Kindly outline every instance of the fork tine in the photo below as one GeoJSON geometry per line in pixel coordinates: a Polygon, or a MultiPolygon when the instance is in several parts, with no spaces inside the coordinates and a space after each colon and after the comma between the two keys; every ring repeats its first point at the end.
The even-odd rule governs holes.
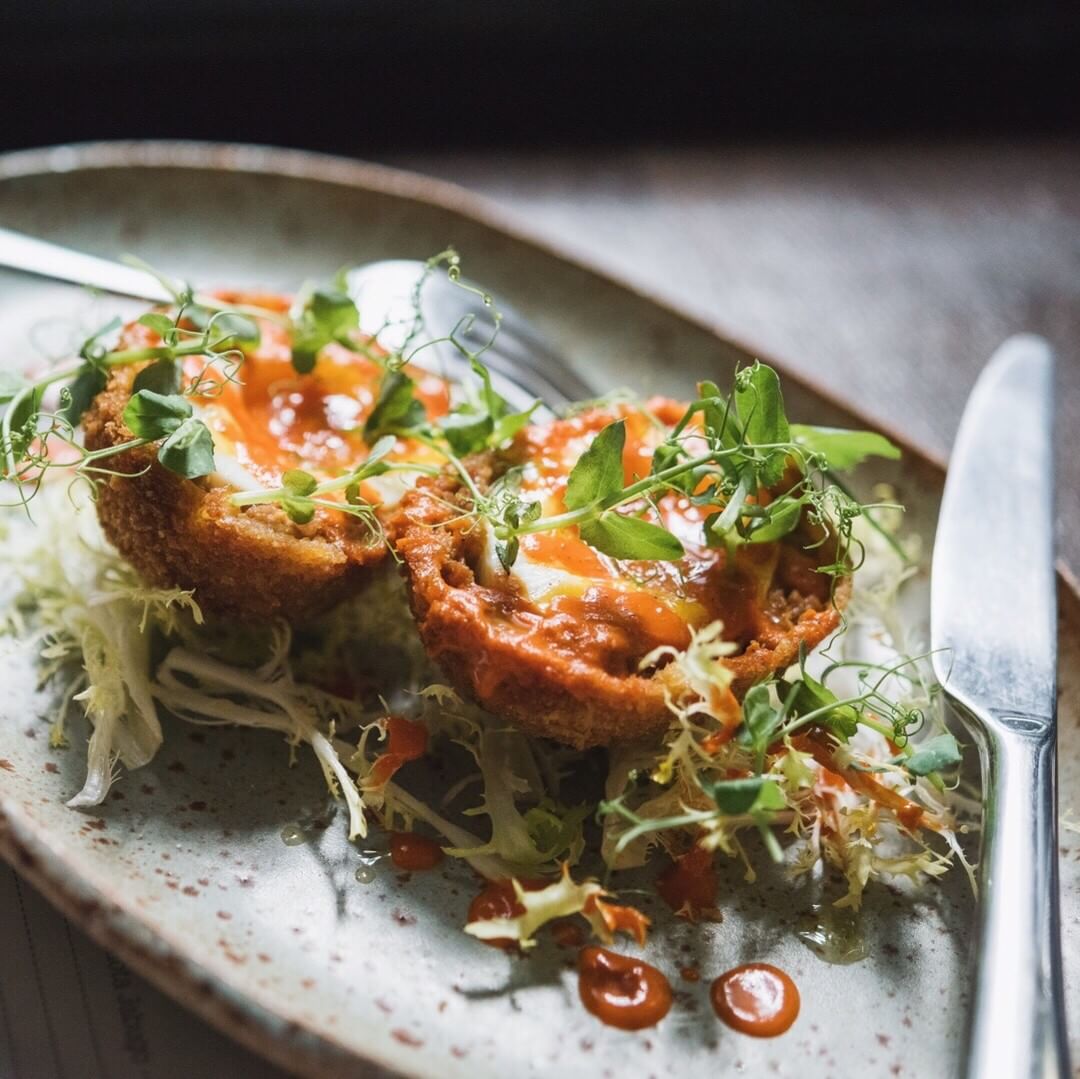
{"type": "MultiPolygon", "coordinates": [[[[595,391],[573,368],[565,358],[515,308],[498,304],[501,317],[499,331],[485,357],[490,360],[497,355],[504,360],[503,373],[526,384],[533,384],[546,388],[545,398],[551,403],[564,403],[594,396],[595,391]],[[553,391],[558,400],[552,400],[553,391]]],[[[480,343],[490,338],[496,326],[490,309],[478,301],[463,305],[459,319],[471,315],[470,338],[480,343]]]]}
{"type": "MultiPolygon", "coordinates": [[[[573,369],[564,357],[519,312],[499,302],[497,307],[502,316],[498,335],[485,355],[486,362],[504,377],[554,406],[593,395],[594,391],[573,369]]],[[[407,300],[425,268],[422,262],[403,260],[387,260],[356,268],[349,273],[349,290],[360,307],[362,316],[368,324],[378,325],[393,306],[407,300]]],[[[438,327],[441,332],[449,332],[471,316],[468,332],[470,340],[480,344],[489,339],[494,329],[493,311],[475,295],[440,276],[432,276],[425,282],[422,295],[423,314],[428,325],[438,327]]]]}

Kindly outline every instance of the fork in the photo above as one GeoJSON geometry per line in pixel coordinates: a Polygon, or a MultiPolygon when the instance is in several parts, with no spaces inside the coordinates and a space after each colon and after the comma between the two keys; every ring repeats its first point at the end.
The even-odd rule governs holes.
{"type": "MultiPolygon", "coordinates": [[[[518,311],[499,301],[496,307],[502,317],[492,345],[483,354],[484,364],[495,374],[496,388],[514,404],[524,406],[530,398],[539,398],[553,408],[594,395],[594,391],[561,354],[518,311]]],[[[9,229],[0,228],[0,266],[153,303],[171,303],[173,297],[151,273],[136,267],[91,255],[9,229]]],[[[361,327],[370,333],[384,327],[404,340],[403,322],[411,320],[413,291],[426,269],[424,262],[412,260],[381,260],[356,267],[346,273],[347,290],[361,313],[361,327]]],[[[478,346],[490,340],[496,327],[492,307],[484,303],[477,291],[459,287],[441,274],[429,274],[421,292],[421,308],[425,324],[448,333],[456,327],[478,346]]],[[[450,376],[463,374],[468,366],[454,349],[431,346],[439,364],[450,376]]]]}

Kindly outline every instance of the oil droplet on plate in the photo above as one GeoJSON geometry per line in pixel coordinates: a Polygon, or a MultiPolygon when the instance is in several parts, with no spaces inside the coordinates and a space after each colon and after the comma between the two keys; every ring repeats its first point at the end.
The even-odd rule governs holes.
{"type": "Polygon", "coordinates": [[[839,909],[830,904],[813,904],[809,909],[800,915],[797,921],[797,935],[801,941],[825,961],[839,965],[848,965],[865,959],[869,953],[867,942],[860,930],[858,916],[850,909],[839,909]]]}
{"type": "Polygon", "coordinates": [[[282,829],[280,835],[281,839],[286,845],[291,846],[299,845],[305,842],[306,837],[303,829],[298,824],[289,824],[282,829]]]}
{"type": "Polygon", "coordinates": [[[378,874],[373,865],[361,865],[355,872],[354,876],[356,881],[361,884],[372,884],[376,879],[378,874]]]}

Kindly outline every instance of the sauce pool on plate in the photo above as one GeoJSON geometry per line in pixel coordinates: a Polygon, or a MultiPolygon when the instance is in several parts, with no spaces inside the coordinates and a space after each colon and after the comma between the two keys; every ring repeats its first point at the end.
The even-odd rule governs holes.
{"type": "Polygon", "coordinates": [[[792,1026],[800,1011],[800,997],[794,982],[785,972],[769,964],[750,963],[728,971],[713,982],[710,993],[713,1006],[720,1019],[737,1031],[757,1037],[772,1037],[784,1033],[792,1026]]]}
{"type": "Polygon", "coordinates": [[[594,946],[584,948],[579,954],[579,995],[586,1009],[606,1024],[625,1030],[637,1030],[655,1025],[666,1016],[672,1005],[672,991],[669,981],[659,970],[640,960],[594,946]]]}
{"type": "Polygon", "coordinates": [[[391,835],[390,844],[390,852],[391,860],[395,867],[408,871],[430,870],[443,860],[443,849],[433,840],[425,836],[407,832],[396,832],[391,835]]]}
{"type": "MultiPolygon", "coordinates": [[[[515,918],[525,913],[525,909],[517,898],[513,880],[507,878],[498,880],[489,881],[478,895],[471,901],[468,912],[468,922],[515,918]]],[[[506,950],[514,949],[517,943],[511,938],[484,939],[482,943],[506,950]]],[[[543,889],[548,882],[541,879],[526,879],[518,881],[524,891],[533,891],[543,889]]]]}

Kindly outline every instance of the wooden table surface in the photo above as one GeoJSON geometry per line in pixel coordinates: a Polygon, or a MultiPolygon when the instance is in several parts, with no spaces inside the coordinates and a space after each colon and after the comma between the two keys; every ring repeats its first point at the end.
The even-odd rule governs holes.
{"type": "Polygon", "coordinates": [[[947,455],[968,392],[985,360],[1005,337],[1020,330],[1042,333],[1054,344],[1059,360],[1060,550],[1071,572],[1080,576],[1080,453],[1072,448],[1080,423],[1080,141],[1043,139],[964,143],[625,150],[408,156],[389,162],[461,183],[511,211],[531,230],[672,300],[818,381],[938,455],[947,455]]]}

